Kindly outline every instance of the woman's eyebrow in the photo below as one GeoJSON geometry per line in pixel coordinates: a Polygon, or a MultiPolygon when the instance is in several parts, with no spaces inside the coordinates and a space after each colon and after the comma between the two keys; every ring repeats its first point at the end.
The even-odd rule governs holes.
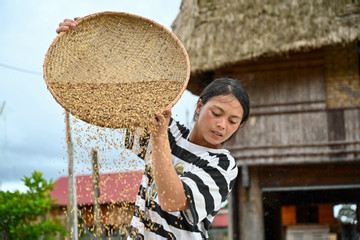
{"type": "Polygon", "coordinates": [[[232,115],[231,117],[241,119],[243,118],[237,115],[232,115]]]}
{"type": "Polygon", "coordinates": [[[219,110],[224,113],[226,111],[224,109],[219,106],[215,105],[213,107],[217,108],[219,110]]]}

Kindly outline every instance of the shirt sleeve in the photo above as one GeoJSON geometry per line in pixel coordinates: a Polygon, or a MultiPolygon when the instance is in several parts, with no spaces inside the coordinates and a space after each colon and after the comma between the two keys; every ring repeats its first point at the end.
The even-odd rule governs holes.
{"type": "Polygon", "coordinates": [[[189,207],[188,210],[183,211],[183,215],[190,225],[195,225],[204,220],[208,215],[215,215],[220,208],[222,203],[226,200],[233,186],[238,173],[238,170],[234,159],[229,155],[228,155],[230,163],[226,169],[219,165],[214,166],[208,165],[202,168],[196,168],[190,172],[185,172],[181,179],[183,184],[189,207]]]}

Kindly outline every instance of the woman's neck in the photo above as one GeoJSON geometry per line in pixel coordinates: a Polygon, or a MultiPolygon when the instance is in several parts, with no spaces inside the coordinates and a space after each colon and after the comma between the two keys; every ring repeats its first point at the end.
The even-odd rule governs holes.
{"type": "Polygon", "coordinates": [[[194,144],[204,147],[216,149],[223,149],[223,145],[222,144],[214,145],[206,141],[204,137],[197,131],[197,123],[196,123],[193,128],[188,139],[188,141],[194,144]]]}

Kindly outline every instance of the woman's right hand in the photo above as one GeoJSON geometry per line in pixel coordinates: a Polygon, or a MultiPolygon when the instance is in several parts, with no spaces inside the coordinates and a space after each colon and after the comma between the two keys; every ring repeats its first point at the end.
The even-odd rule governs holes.
{"type": "Polygon", "coordinates": [[[59,27],[56,30],[57,33],[59,34],[59,33],[68,31],[71,27],[72,28],[76,27],[78,23],[77,24],[77,20],[80,18],[78,17],[76,18],[73,19],[75,20],[69,19],[65,19],[63,22],[59,23],[59,27]]]}

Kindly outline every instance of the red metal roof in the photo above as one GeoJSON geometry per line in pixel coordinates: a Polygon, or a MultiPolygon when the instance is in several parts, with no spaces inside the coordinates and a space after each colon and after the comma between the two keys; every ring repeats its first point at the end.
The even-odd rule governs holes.
{"type": "MultiPolygon", "coordinates": [[[[103,205],[104,203],[125,202],[135,202],[141,180],[143,175],[143,171],[133,171],[131,172],[124,172],[114,173],[100,174],[100,178],[99,182],[100,188],[100,201],[103,205]]],[[[76,176],[76,182],[77,204],[88,205],[94,203],[94,197],[92,177],[91,175],[82,175],[80,176],[76,176]]],[[[58,199],[55,203],[61,206],[66,206],[68,202],[68,177],[60,177],[54,184],[54,189],[50,192],[52,199],[58,199]]]]}
{"type": "Polygon", "coordinates": [[[227,228],[228,226],[228,209],[221,209],[217,215],[216,215],[211,224],[211,227],[214,228],[227,228]]]}

